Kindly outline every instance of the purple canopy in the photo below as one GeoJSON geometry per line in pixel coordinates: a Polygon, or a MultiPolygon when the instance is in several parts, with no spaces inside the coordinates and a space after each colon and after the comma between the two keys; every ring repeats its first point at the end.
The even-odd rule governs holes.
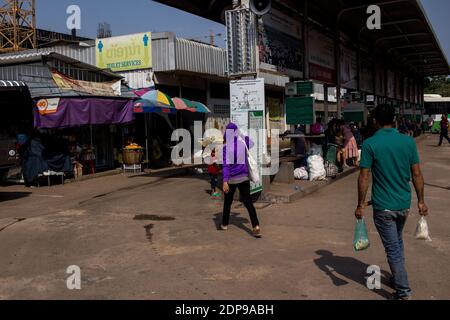
{"type": "Polygon", "coordinates": [[[134,104],[133,100],[110,99],[98,98],[62,98],[58,99],[44,99],[37,101],[34,110],[34,123],[36,128],[42,128],[49,129],[75,127],[84,125],[107,124],[113,124],[128,123],[134,121],[134,104]]]}

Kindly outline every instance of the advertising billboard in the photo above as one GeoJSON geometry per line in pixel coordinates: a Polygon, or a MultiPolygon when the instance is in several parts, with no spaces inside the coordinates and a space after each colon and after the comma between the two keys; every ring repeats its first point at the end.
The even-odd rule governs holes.
{"type": "Polygon", "coordinates": [[[341,45],[341,84],[343,88],[352,89],[357,90],[357,67],[358,69],[357,62],[357,52],[341,45]]]}
{"type": "Polygon", "coordinates": [[[259,51],[260,69],[276,72],[295,78],[299,78],[303,77],[303,65],[304,61],[303,56],[302,33],[301,25],[300,21],[292,18],[286,14],[274,9],[268,14],[263,16],[260,21],[258,29],[258,43],[259,51]]]}
{"type": "Polygon", "coordinates": [[[96,59],[97,67],[103,69],[109,69],[114,72],[147,69],[152,69],[152,56],[151,33],[147,33],[142,33],[96,40],[96,59]]]}
{"type": "Polygon", "coordinates": [[[309,35],[309,48],[310,78],[326,83],[331,84],[335,84],[336,82],[335,52],[333,39],[323,34],[316,30],[310,30],[309,35]]]}

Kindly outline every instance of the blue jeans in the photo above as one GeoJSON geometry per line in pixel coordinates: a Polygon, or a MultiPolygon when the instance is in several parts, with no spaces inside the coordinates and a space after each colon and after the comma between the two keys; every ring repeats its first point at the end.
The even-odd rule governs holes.
{"type": "Polygon", "coordinates": [[[403,298],[411,295],[411,290],[409,286],[408,278],[405,266],[405,262],[403,238],[403,230],[408,216],[409,210],[399,211],[374,211],[374,222],[379,233],[385,249],[393,278],[393,285],[397,295],[398,296],[403,298]]]}

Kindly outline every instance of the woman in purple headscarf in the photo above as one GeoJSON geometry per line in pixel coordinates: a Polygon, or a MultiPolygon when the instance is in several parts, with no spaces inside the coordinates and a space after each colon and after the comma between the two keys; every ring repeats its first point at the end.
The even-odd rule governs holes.
{"type": "Polygon", "coordinates": [[[231,208],[236,190],[239,189],[240,194],[242,201],[249,213],[253,229],[253,235],[259,239],[261,236],[261,231],[256,211],[251,197],[250,188],[250,183],[247,150],[252,148],[253,144],[248,137],[243,136],[236,125],[231,123],[227,126],[224,138],[225,144],[223,151],[223,189],[225,196],[223,215],[223,220],[221,226],[222,231],[228,230],[231,208]]]}

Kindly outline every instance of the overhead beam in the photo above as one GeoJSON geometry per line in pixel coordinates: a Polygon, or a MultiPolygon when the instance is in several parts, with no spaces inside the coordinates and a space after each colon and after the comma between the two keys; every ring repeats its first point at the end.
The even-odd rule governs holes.
{"type": "Polygon", "coordinates": [[[435,55],[439,54],[435,51],[426,51],[422,52],[417,52],[404,54],[400,55],[403,57],[407,57],[421,55],[427,54],[428,55],[435,55]]]}
{"type": "MultiPolygon", "coordinates": [[[[345,13],[356,10],[367,9],[368,7],[367,3],[366,5],[362,5],[349,7],[342,9],[338,14],[337,19],[338,25],[340,22],[340,20],[345,13]]],[[[374,3],[371,4],[374,5],[381,6],[399,3],[404,2],[410,2],[410,0],[391,0],[393,1],[389,1],[374,3]]]]}
{"type": "Polygon", "coordinates": [[[380,42],[388,40],[392,40],[399,39],[407,37],[425,36],[429,35],[429,33],[421,32],[419,33],[413,33],[398,35],[394,36],[382,37],[377,39],[375,43],[375,45],[378,45],[380,42]]]}
{"type": "MultiPolygon", "coordinates": [[[[417,22],[421,22],[421,20],[419,19],[407,19],[403,20],[393,21],[382,23],[381,27],[395,25],[408,23],[417,22]]],[[[360,34],[368,29],[367,24],[360,29],[360,34]]]]}

